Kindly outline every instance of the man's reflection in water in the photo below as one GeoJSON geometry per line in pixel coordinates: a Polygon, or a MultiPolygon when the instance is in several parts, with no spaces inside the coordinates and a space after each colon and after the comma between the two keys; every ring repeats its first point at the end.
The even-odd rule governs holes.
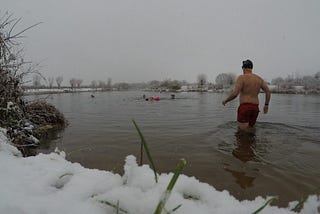
{"type": "Polygon", "coordinates": [[[246,173],[245,172],[241,172],[233,170],[227,168],[225,169],[228,173],[229,171],[235,179],[235,182],[243,189],[245,189],[253,186],[253,182],[255,179],[255,177],[246,175],[246,173]]]}
{"type": "Polygon", "coordinates": [[[239,130],[235,133],[236,139],[236,146],[237,146],[232,152],[233,156],[244,162],[250,161],[255,159],[255,151],[256,141],[255,130],[253,129],[249,131],[245,131],[239,130]]]}
{"type": "MultiPolygon", "coordinates": [[[[239,130],[235,133],[236,141],[236,146],[237,146],[232,152],[233,156],[245,163],[245,162],[256,159],[255,158],[255,153],[254,148],[255,150],[256,141],[255,130],[251,129],[250,132],[246,131],[239,130]]],[[[245,189],[253,186],[253,183],[255,179],[255,177],[251,176],[249,176],[244,172],[233,170],[227,168],[225,170],[231,173],[236,180],[236,183],[243,189],[245,189]]]]}

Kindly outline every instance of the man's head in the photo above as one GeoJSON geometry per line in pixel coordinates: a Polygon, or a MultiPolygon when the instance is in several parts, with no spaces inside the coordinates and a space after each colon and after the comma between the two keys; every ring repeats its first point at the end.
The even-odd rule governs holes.
{"type": "Polygon", "coordinates": [[[253,69],[253,64],[251,60],[248,59],[242,62],[242,69],[253,69]]]}

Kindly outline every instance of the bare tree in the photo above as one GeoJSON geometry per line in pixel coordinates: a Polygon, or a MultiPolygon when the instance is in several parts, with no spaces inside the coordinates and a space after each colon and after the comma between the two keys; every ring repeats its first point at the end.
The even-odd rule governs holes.
{"type": "Polygon", "coordinates": [[[276,85],[278,90],[280,90],[280,89],[284,84],[284,79],[281,77],[277,77],[279,78],[272,79],[271,84],[276,85]]]}
{"type": "Polygon", "coordinates": [[[156,89],[159,88],[160,84],[161,84],[160,81],[156,80],[153,80],[149,82],[149,84],[152,89],[156,89]]]}
{"type": "Polygon", "coordinates": [[[122,82],[114,84],[114,87],[118,89],[119,90],[128,90],[129,88],[129,84],[125,82],[122,82]]]}
{"type": "Polygon", "coordinates": [[[204,86],[207,82],[207,76],[204,74],[199,74],[197,78],[198,85],[198,89],[199,88],[202,90],[204,86]]]}
{"type": "Polygon", "coordinates": [[[320,71],[319,71],[313,76],[318,80],[320,80],[320,71]]]}
{"type": "Polygon", "coordinates": [[[108,78],[107,82],[107,86],[105,87],[108,87],[106,88],[110,90],[112,86],[111,83],[112,83],[112,79],[110,78],[108,78]]]}
{"type": "Polygon", "coordinates": [[[303,84],[305,89],[308,90],[317,89],[319,86],[319,82],[315,77],[311,76],[304,76],[303,79],[303,84]]]}
{"type": "Polygon", "coordinates": [[[81,85],[83,81],[82,79],[76,79],[75,82],[77,87],[80,88],[81,85]]]}
{"type": "MultiPolygon", "coordinates": [[[[27,150],[28,146],[35,146],[38,142],[35,137],[41,136],[39,129],[50,123],[49,121],[55,120],[51,125],[55,125],[57,121],[62,121],[65,122],[62,116],[57,120],[53,109],[55,109],[44,102],[41,106],[36,106],[32,112],[30,103],[26,104],[24,99],[22,86],[25,77],[31,77],[30,74],[37,74],[33,76],[33,82],[35,86],[39,86],[41,82],[41,78],[43,78],[37,68],[38,65],[24,60],[22,55],[23,49],[20,49],[18,39],[22,38],[25,31],[39,24],[38,23],[16,33],[16,27],[21,19],[12,18],[12,14],[4,13],[6,14],[0,16],[0,126],[7,128],[7,135],[12,141],[13,145],[17,146],[24,155],[28,155],[27,150]],[[27,123],[33,126],[33,128],[27,130],[24,127],[27,123]],[[37,136],[34,134],[40,134],[37,136]]],[[[47,129],[43,132],[47,133],[47,129]]]]}
{"type": "Polygon", "coordinates": [[[235,74],[231,73],[229,73],[230,80],[229,84],[230,82],[230,85],[234,85],[236,83],[237,77],[235,74]]]}
{"type": "Polygon", "coordinates": [[[58,76],[57,78],[56,76],[56,81],[58,88],[60,88],[63,81],[63,77],[62,76],[58,76]]]}
{"type": "Polygon", "coordinates": [[[77,79],[73,78],[72,78],[69,80],[71,88],[74,88],[75,87],[77,83],[77,79]]]}
{"type": "MultiPolygon", "coordinates": [[[[36,65],[30,62],[26,62],[23,58],[23,49],[19,47],[18,39],[22,38],[22,34],[29,29],[41,23],[37,23],[20,31],[16,32],[16,27],[21,20],[21,18],[12,18],[13,14],[7,12],[3,15],[1,15],[0,22],[0,98],[0,108],[6,107],[7,102],[16,102],[21,99],[23,92],[21,86],[25,78],[31,74],[39,73],[38,72],[36,65]]],[[[1,119],[5,120],[4,118],[1,119]]]]}
{"type": "Polygon", "coordinates": [[[39,75],[35,74],[33,77],[33,85],[35,88],[39,88],[41,85],[41,77],[39,75]]]}
{"type": "Polygon", "coordinates": [[[49,77],[48,80],[49,87],[52,88],[53,87],[54,79],[53,77],[49,77]]]}
{"type": "Polygon", "coordinates": [[[104,81],[100,80],[98,84],[99,87],[101,88],[105,88],[106,87],[106,83],[104,81]]]}
{"type": "Polygon", "coordinates": [[[179,90],[181,87],[181,86],[180,82],[176,80],[167,79],[163,81],[162,81],[160,85],[162,87],[170,90],[173,91],[179,90]]]}
{"type": "Polygon", "coordinates": [[[222,73],[217,76],[215,81],[218,86],[223,88],[227,88],[231,86],[235,83],[236,79],[236,76],[234,74],[228,73],[230,74],[226,73],[222,73]]]}
{"type": "Polygon", "coordinates": [[[96,88],[98,84],[97,85],[97,81],[93,80],[92,82],[91,80],[91,86],[92,88],[96,88]]]}

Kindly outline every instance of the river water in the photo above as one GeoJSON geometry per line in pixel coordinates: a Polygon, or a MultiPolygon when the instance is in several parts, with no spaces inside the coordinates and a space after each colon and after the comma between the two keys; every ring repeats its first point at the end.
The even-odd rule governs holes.
{"type": "MultiPolygon", "coordinates": [[[[275,204],[286,207],[288,201],[297,200],[308,194],[319,193],[320,177],[320,96],[288,95],[273,94],[271,100],[268,114],[260,113],[254,133],[245,135],[238,133],[236,119],[237,100],[230,102],[224,107],[221,103],[226,94],[212,93],[179,93],[175,94],[176,99],[170,99],[171,93],[154,94],[147,92],[128,91],[130,92],[96,92],[93,99],[90,93],[77,93],[50,95],[47,100],[55,105],[65,116],[69,122],[69,126],[59,134],[59,138],[43,145],[38,151],[45,153],[52,151],[57,147],[66,152],[68,160],[80,163],[86,167],[110,170],[121,174],[126,155],[133,154],[139,161],[140,153],[140,139],[131,119],[136,121],[144,135],[156,166],[159,172],[166,172],[173,171],[180,158],[184,158],[188,161],[183,173],[189,176],[194,176],[202,182],[208,183],[219,190],[227,190],[238,199],[253,199],[257,196],[279,196],[279,200],[275,204]],[[160,96],[160,101],[146,101],[142,98],[142,94],[149,96],[156,95],[160,96]]],[[[264,103],[264,94],[260,94],[261,103],[264,103]]],[[[148,163],[145,155],[143,162],[148,163]]],[[[32,99],[40,98],[33,95],[32,99]]]]}

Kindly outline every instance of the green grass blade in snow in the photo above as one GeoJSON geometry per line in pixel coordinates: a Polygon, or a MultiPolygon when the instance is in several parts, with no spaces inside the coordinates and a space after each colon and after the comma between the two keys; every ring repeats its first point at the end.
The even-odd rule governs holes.
{"type": "Polygon", "coordinates": [[[278,197],[273,197],[271,198],[265,202],[266,203],[254,212],[252,213],[255,214],[256,214],[263,210],[264,208],[274,200],[278,199],[278,197]]]}
{"type": "Polygon", "coordinates": [[[171,192],[178,178],[182,171],[182,170],[186,163],[186,161],[185,159],[181,159],[175,171],[175,173],[169,183],[167,188],[165,192],[161,198],[160,202],[159,202],[157,207],[154,213],[155,214],[161,214],[162,211],[167,201],[171,194],[171,192]]]}
{"type": "Polygon", "coordinates": [[[156,173],[156,168],[152,159],[151,155],[149,151],[148,146],[141,131],[140,130],[134,119],[131,120],[133,121],[135,128],[136,128],[141,140],[141,144],[142,143],[148,158],[151,164],[152,168],[154,172],[156,184],[158,182],[157,171],[156,173]]]}
{"type": "Polygon", "coordinates": [[[172,208],[172,212],[174,212],[179,209],[182,205],[181,203],[180,205],[179,205],[173,209],[172,208]]]}
{"type": "Polygon", "coordinates": [[[116,205],[105,200],[99,200],[100,203],[105,204],[109,206],[114,208],[116,211],[116,213],[120,213],[118,212],[120,211],[124,213],[128,213],[127,211],[119,207],[119,200],[117,203],[117,205],[116,205]]]}
{"type": "Polygon", "coordinates": [[[295,207],[292,209],[290,210],[296,212],[300,212],[304,206],[304,204],[308,198],[308,196],[304,196],[301,200],[299,200],[295,207]]]}

